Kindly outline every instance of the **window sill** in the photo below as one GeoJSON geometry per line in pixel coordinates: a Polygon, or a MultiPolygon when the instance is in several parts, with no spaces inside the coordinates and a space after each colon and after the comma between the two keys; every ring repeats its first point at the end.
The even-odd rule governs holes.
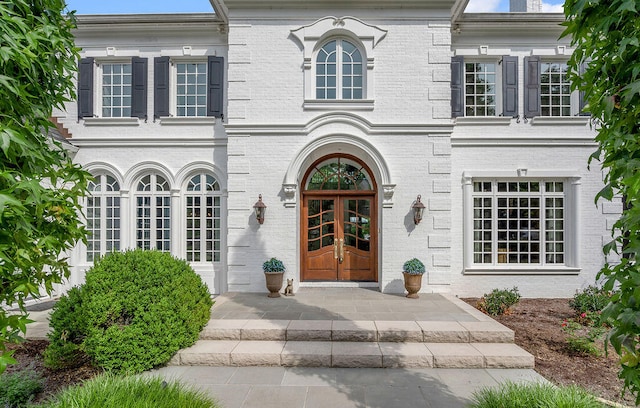
{"type": "Polygon", "coordinates": [[[582,268],[564,266],[552,267],[518,267],[496,266],[492,267],[486,266],[488,267],[475,267],[465,268],[463,274],[466,275],[578,275],[582,268]]]}
{"type": "Polygon", "coordinates": [[[181,125],[204,126],[211,126],[215,125],[216,119],[215,117],[161,117],[159,120],[161,125],[170,125],[168,126],[177,125],[181,125]]]}
{"type": "Polygon", "coordinates": [[[374,100],[321,100],[313,99],[311,100],[305,100],[303,106],[305,110],[374,110],[374,100]]]}
{"type": "Polygon", "coordinates": [[[584,116],[562,117],[547,117],[537,116],[530,119],[531,125],[541,125],[564,126],[584,126],[588,124],[591,118],[590,116],[584,116]]]}
{"type": "Polygon", "coordinates": [[[501,116],[481,117],[457,117],[455,120],[455,124],[459,126],[506,126],[510,125],[513,118],[501,116]]]}
{"type": "Polygon", "coordinates": [[[132,118],[84,118],[84,122],[85,126],[139,126],[139,119],[136,117],[132,118]]]}

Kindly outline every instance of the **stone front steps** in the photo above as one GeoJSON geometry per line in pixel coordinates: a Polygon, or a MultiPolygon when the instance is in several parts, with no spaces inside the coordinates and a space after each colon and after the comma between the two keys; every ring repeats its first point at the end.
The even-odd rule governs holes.
{"type": "Polygon", "coordinates": [[[397,367],[412,368],[423,367],[446,368],[534,368],[534,357],[514,344],[514,331],[494,321],[457,322],[445,321],[358,321],[336,320],[234,320],[212,319],[201,334],[200,339],[194,346],[180,351],[175,355],[170,365],[256,366],[360,367],[397,367]]]}

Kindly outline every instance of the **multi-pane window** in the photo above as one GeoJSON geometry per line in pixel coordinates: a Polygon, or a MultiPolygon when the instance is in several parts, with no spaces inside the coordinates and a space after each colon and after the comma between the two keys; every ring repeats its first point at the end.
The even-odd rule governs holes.
{"type": "Polygon", "coordinates": [[[496,116],[496,63],[472,63],[467,62],[465,65],[465,116],[496,116]]]}
{"type": "Polygon", "coordinates": [[[156,249],[164,251],[170,251],[171,243],[170,229],[171,215],[171,203],[170,188],[169,184],[165,178],[156,174],[149,174],[141,178],[136,188],[135,203],[136,201],[136,247],[144,249],[156,249]]]}
{"type": "Polygon", "coordinates": [[[102,65],[102,117],[131,117],[132,83],[132,67],[131,63],[106,63],[102,65]]]}
{"type": "Polygon", "coordinates": [[[541,265],[552,264],[557,265],[565,263],[565,202],[564,181],[493,181],[475,181],[473,196],[473,263],[478,264],[501,265],[511,264],[541,265]]]}
{"type": "Polygon", "coordinates": [[[344,40],[332,40],[325,44],[319,51],[316,58],[316,99],[327,99],[331,100],[340,99],[350,100],[355,99],[363,99],[363,60],[361,52],[355,45],[348,41],[344,40]]]}
{"type": "Polygon", "coordinates": [[[86,200],[86,214],[88,237],[87,236],[86,259],[88,262],[92,262],[102,255],[114,251],[120,250],[120,189],[119,184],[115,178],[109,175],[103,175],[95,176],[95,181],[91,181],[88,186],[89,194],[86,200]]]}
{"type": "Polygon", "coordinates": [[[202,117],[206,116],[207,102],[207,64],[204,62],[200,63],[176,63],[176,80],[177,84],[176,93],[176,112],[177,116],[185,117],[202,117]]]}
{"type": "Polygon", "coordinates": [[[221,253],[221,205],[220,186],[218,182],[213,176],[206,174],[198,174],[189,180],[185,196],[186,202],[186,257],[189,262],[219,262],[221,253]]]}
{"type": "Polygon", "coordinates": [[[540,67],[541,71],[540,80],[541,91],[540,98],[541,103],[540,107],[542,116],[571,116],[571,83],[568,77],[568,65],[565,63],[554,63],[542,62],[540,67]]]}

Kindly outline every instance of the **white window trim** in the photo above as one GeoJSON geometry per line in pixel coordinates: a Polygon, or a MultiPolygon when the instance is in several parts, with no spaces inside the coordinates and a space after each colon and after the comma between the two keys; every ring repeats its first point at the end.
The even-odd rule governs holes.
{"type": "Polygon", "coordinates": [[[522,168],[513,171],[486,171],[464,172],[462,177],[463,189],[463,208],[464,274],[494,274],[517,275],[554,274],[563,275],[580,273],[581,269],[579,264],[580,254],[580,237],[581,233],[579,219],[580,207],[581,178],[577,171],[569,170],[546,171],[530,170],[522,168]],[[473,183],[474,179],[493,179],[521,181],[533,181],[543,179],[561,180],[565,182],[565,203],[564,210],[566,215],[565,220],[565,263],[561,265],[532,265],[528,264],[482,265],[473,263],[473,183]]]}
{"type": "MultiPolygon", "coordinates": [[[[170,118],[161,118],[161,122],[166,122],[165,124],[204,124],[208,125],[215,122],[215,118],[206,117],[206,108],[205,111],[205,116],[177,116],[177,64],[182,63],[192,63],[197,64],[204,63],[207,78],[209,78],[208,66],[208,61],[207,57],[190,57],[171,57],[169,61],[170,69],[169,86],[170,90],[169,97],[169,102],[170,118]],[[203,123],[202,119],[206,119],[203,123]]],[[[206,103],[208,104],[208,94],[206,103]]]]}
{"type": "Polygon", "coordinates": [[[463,102],[464,108],[464,118],[471,118],[475,119],[482,118],[491,118],[502,117],[503,105],[502,73],[502,64],[500,63],[501,59],[497,58],[467,57],[465,55],[464,62],[464,68],[463,82],[465,98],[463,102]],[[492,63],[495,65],[495,115],[475,116],[467,116],[466,111],[467,106],[466,101],[466,95],[467,97],[466,88],[467,83],[466,80],[466,63],[481,63],[485,64],[492,63]]]}
{"type": "MultiPolygon", "coordinates": [[[[580,123],[589,119],[578,115],[580,115],[580,99],[578,90],[572,90],[570,96],[570,116],[544,116],[541,114],[537,116],[539,124],[558,124],[562,125],[567,124],[576,124],[576,122],[580,123]],[[576,118],[576,120],[572,122],[572,118],[576,118]],[[550,119],[545,123],[545,119],[550,119]]],[[[547,55],[539,55],[541,65],[545,63],[560,63],[567,64],[568,62],[567,57],[562,58],[546,56],[547,55]]],[[[542,84],[540,78],[540,87],[542,84]]],[[[540,114],[542,109],[540,105],[540,114]]],[[[539,74],[542,75],[542,70],[539,74]]]]}
{"type": "Polygon", "coordinates": [[[302,44],[304,61],[303,65],[304,83],[304,110],[328,110],[341,109],[346,107],[361,110],[372,110],[375,97],[375,84],[373,72],[374,66],[374,47],[386,36],[387,31],[375,26],[367,24],[356,18],[347,16],[341,17],[328,16],[318,20],[312,24],[291,30],[291,34],[302,44]],[[353,43],[361,52],[363,59],[363,99],[357,100],[321,100],[316,99],[315,57],[321,46],[332,38],[341,39],[343,38],[353,43]],[[335,101],[337,101],[342,105],[337,105],[335,101]]]}
{"type": "Polygon", "coordinates": [[[94,118],[85,118],[85,123],[88,125],[100,126],[98,125],[119,125],[123,126],[132,125],[137,125],[140,120],[136,117],[102,117],[102,88],[103,66],[105,64],[122,64],[127,63],[132,65],[132,57],[114,57],[112,58],[97,58],[94,60],[95,64],[94,81],[94,118]]]}

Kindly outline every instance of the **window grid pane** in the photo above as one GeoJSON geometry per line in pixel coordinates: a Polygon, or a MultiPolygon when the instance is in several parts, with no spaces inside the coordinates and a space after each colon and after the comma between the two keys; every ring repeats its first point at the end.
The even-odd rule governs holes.
{"type": "Polygon", "coordinates": [[[489,197],[474,197],[474,263],[481,264],[492,263],[492,199],[489,197]]]}
{"type": "Polygon", "coordinates": [[[496,112],[496,63],[465,63],[465,112],[466,116],[495,116],[496,112]]]}
{"type": "Polygon", "coordinates": [[[112,64],[103,64],[102,81],[102,117],[131,117],[131,96],[132,92],[131,87],[131,63],[114,63],[112,64]]]}
{"type": "Polygon", "coordinates": [[[198,116],[206,116],[207,80],[206,63],[177,63],[177,99],[176,107],[177,116],[189,116],[193,117],[198,116]]]}
{"type": "Polygon", "coordinates": [[[137,191],[145,193],[136,195],[136,247],[147,250],[152,249],[157,249],[163,251],[171,251],[171,200],[168,182],[162,177],[158,175],[152,174],[143,177],[139,183],[137,191]]]}
{"type": "Polygon", "coordinates": [[[337,60],[336,53],[337,41],[331,41],[324,46],[319,52],[316,61],[316,99],[337,99],[337,60]]]}
{"type": "Polygon", "coordinates": [[[570,81],[568,77],[568,65],[565,63],[541,63],[541,116],[571,116],[571,96],[570,81]]]}
{"type": "Polygon", "coordinates": [[[220,262],[221,244],[220,196],[216,196],[212,187],[218,185],[217,181],[212,176],[203,174],[191,179],[188,187],[195,185],[200,186],[204,184],[211,187],[206,189],[188,190],[194,192],[186,196],[186,255],[187,261],[194,262],[220,262]]]}
{"type": "Polygon", "coordinates": [[[98,257],[107,253],[120,250],[120,197],[119,184],[115,178],[109,175],[97,175],[94,182],[90,182],[90,189],[91,195],[87,198],[85,207],[88,233],[86,252],[86,262],[94,262],[98,257]]]}
{"type": "Polygon", "coordinates": [[[363,92],[362,57],[360,51],[352,44],[346,41],[341,41],[343,50],[342,55],[342,85],[343,99],[362,99],[363,92]]]}
{"type": "Polygon", "coordinates": [[[565,260],[564,222],[565,218],[565,210],[564,183],[559,181],[474,181],[473,186],[473,264],[492,264],[496,265],[517,264],[539,265],[550,264],[564,264],[565,260]]]}

